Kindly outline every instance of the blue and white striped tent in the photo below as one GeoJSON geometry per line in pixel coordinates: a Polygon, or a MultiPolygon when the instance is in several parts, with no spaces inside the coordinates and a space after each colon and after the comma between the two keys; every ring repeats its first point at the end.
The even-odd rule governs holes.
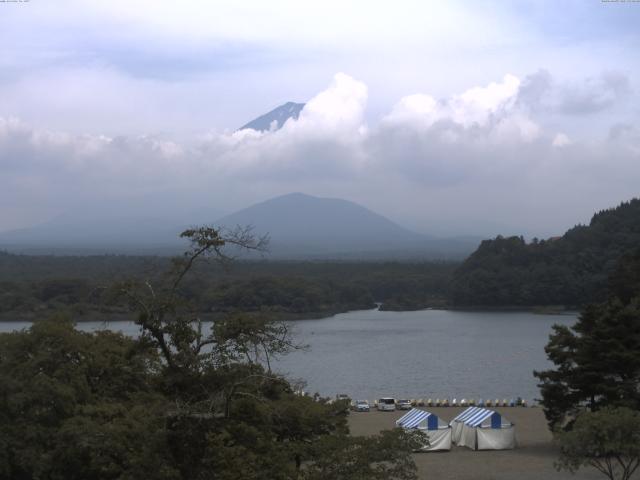
{"type": "Polygon", "coordinates": [[[451,446],[451,427],[434,414],[423,410],[413,408],[406,414],[396,421],[396,426],[406,429],[419,429],[424,432],[428,439],[429,444],[424,446],[420,451],[450,450],[451,446]]]}
{"type": "Polygon", "coordinates": [[[500,413],[495,411],[479,407],[469,407],[453,419],[450,424],[453,431],[453,442],[460,446],[466,446],[475,450],[502,449],[510,449],[515,448],[515,429],[513,424],[503,419],[500,413]]]}
{"type": "Polygon", "coordinates": [[[396,425],[407,429],[414,428],[425,428],[431,430],[438,429],[438,417],[432,413],[418,409],[412,408],[409,412],[396,421],[396,425]]]}
{"type": "Polygon", "coordinates": [[[458,444],[462,430],[463,425],[465,420],[474,414],[484,409],[480,407],[468,407],[453,419],[449,424],[452,428],[452,439],[453,443],[458,444]]]}

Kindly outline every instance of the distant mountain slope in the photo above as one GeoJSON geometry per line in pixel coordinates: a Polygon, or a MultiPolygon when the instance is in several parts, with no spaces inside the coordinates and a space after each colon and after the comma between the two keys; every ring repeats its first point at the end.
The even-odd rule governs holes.
{"type": "Polygon", "coordinates": [[[269,233],[271,238],[269,257],[275,259],[316,259],[363,260],[464,259],[478,244],[480,239],[472,237],[449,239],[440,239],[415,233],[364,207],[346,200],[314,197],[295,192],[254,205],[222,218],[206,211],[194,211],[179,217],[155,218],[140,216],[123,217],[100,214],[93,216],[69,214],[30,228],[0,233],[0,250],[30,254],[54,254],[75,255],[113,253],[134,254],[177,254],[185,248],[186,242],[178,237],[183,230],[193,225],[208,224],[230,227],[252,225],[257,235],[269,233]]]}
{"type": "Polygon", "coordinates": [[[521,237],[498,238],[484,241],[479,247],[455,272],[452,287],[453,303],[460,306],[553,305],[564,305],[577,306],[604,299],[606,292],[606,280],[620,258],[640,245],[640,199],[634,199],[615,208],[597,212],[588,226],[579,225],[567,231],[562,237],[528,243],[521,237]]]}
{"type": "Polygon", "coordinates": [[[0,233],[0,248],[16,252],[39,254],[43,253],[66,254],[102,253],[171,254],[181,252],[186,242],[179,238],[180,233],[192,224],[210,223],[221,214],[214,212],[194,211],[182,217],[157,218],[142,216],[98,216],[91,218],[84,215],[77,216],[72,214],[64,215],[45,223],[27,228],[0,233]]]}
{"type": "Polygon", "coordinates": [[[297,119],[301,111],[305,105],[304,103],[287,102],[271,111],[251,121],[238,129],[240,130],[247,129],[251,129],[263,132],[264,131],[268,131],[272,129],[279,130],[289,118],[297,119]]]}
{"type": "MultiPolygon", "coordinates": [[[[398,257],[424,256],[441,257],[452,256],[459,256],[459,252],[452,253],[459,245],[453,242],[453,247],[440,240],[413,232],[370,210],[353,202],[340,199],[314,197],[299,193],[292,193],[257,204],[220,219],[217,224],[232,227],[236,225],[253,225],[257,234],[269,233],[271,240],[271,254],[277,257],[288,257],[331,256],[335,258],[345,255],[357,254],[362,258],[389,256],[398,257]]],[[[468,253],[473,247],[461,241],[468,253]]]]}

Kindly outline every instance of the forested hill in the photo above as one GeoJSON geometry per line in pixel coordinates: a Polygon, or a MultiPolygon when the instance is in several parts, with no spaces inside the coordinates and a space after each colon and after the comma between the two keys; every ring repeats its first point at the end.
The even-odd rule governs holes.
{"type": "Polygon", "coordinates": [[[634,199],[615,208],[601,211],[594,215],[588,226],[579,225],[566,232],[562,237],[545,240],[534,240],[528,244],[522,237],[500,237],[483,241],[475,252],[455,271],[452,283],[452,301],[455,306],[518,306],[551,305],[577,306],[605,299],[607,278],[623,255],[640,246],[640,199],[634,199]]]}

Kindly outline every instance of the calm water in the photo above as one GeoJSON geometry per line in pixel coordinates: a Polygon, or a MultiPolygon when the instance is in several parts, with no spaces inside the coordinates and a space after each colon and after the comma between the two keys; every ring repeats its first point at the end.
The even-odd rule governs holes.
{"type": "MultiPolygon", "coordinates": [[[[544,349],[553,323],[569,325],[576,321],[574,316],[537,315],[523,312],[462,312],[431,310],[412,312],[385,312],[371,310],[346,313],[323,319],[291,322],[299,342],[310,346],[308,351],[294,353],[279,360],[275,368],[293,378],[304,378],[308,384],[307,390],[329,396],[341,393],[372,400],[380,396],[439,398],[508,398],[521,396],[530,401],[539,396],[532,370],[548,367],[544,349]]],[[[130,322],[110,322],[107,327],[134,336],[139,328],[130,322]]],[[[0,332],[29,327],[28,322],[2,322],[0,332]]],[[[102,322],[88,322],[78,325],[81,330],[90,331],[106,327],[102,322]]]]}

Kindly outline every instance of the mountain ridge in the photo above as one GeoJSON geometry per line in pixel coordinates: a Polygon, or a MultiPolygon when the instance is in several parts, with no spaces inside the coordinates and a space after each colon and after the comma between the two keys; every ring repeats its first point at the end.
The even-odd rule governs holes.
{"type": "Polygon", "coordinates": [[[304,107],[305,103],[287,102],[252,120],[241,127],[237,130],[251,129],[261,132],[281,129],[288,119],[292,119],[297,120],[301,111],[304,107]]]}
{"type": "Polygon", "coordinates": [[[388,256],[392,258],[422,257],[427,256],[446,258],[449,254],[458,257],[463,253],[468,254],[478,242],[472,240],[446,240],[447,245],[440,239],[414,232],[363,206],[344,199],[316,197],[298,192],[267,199],[219,219],[217,224],[229,226],[242,225],[252,225],[257,233],[269,233],[271,241],[271,255],[278,257],[320,256],[345,257],[361,254],[365,257],[388,256]]]}
{"type": "MultiPolygon", "coordinates": [[[[345,199],[316,197],[298,192],[267,199],[207,223],[222,227],[253,226],[256,235],[270,234],[271,240],[269,257],[275,259],[345,259],[378,260],[383,258],[400,260],[419,259],[462,259],[477,246],[480,239],[475,237],[441,239],[414,232],[363,206],[345,199]]],[[[72,254],[79,253],[176,254],[185,248],[187,242],[177,237],[182,230],[202,222],[190,217],[182,219],[123,218],[85,218],[75,219],[70,215],[57,220],[29,228],[0,233],[0,248],[19,253],[51,253],[72,254]]]]}
{"type": "Polygon", "coordinates": [[[297,241],[303,240],[315,244],[327,242],[337,239],[347,239],[351,241],[365,241],[368,236],[378,236],[373,244],[381,244],[395,236],[397,237],[408,236],[417,241],[422,240],[424,236],[406,229],[385,217],[358,204],[345,199],[318,197],[296,192],[272,198],[252,205],[219,219],[217,223],[224,225],[252,225],[256,230],[279,236],[286,236],[297,241]]]}

